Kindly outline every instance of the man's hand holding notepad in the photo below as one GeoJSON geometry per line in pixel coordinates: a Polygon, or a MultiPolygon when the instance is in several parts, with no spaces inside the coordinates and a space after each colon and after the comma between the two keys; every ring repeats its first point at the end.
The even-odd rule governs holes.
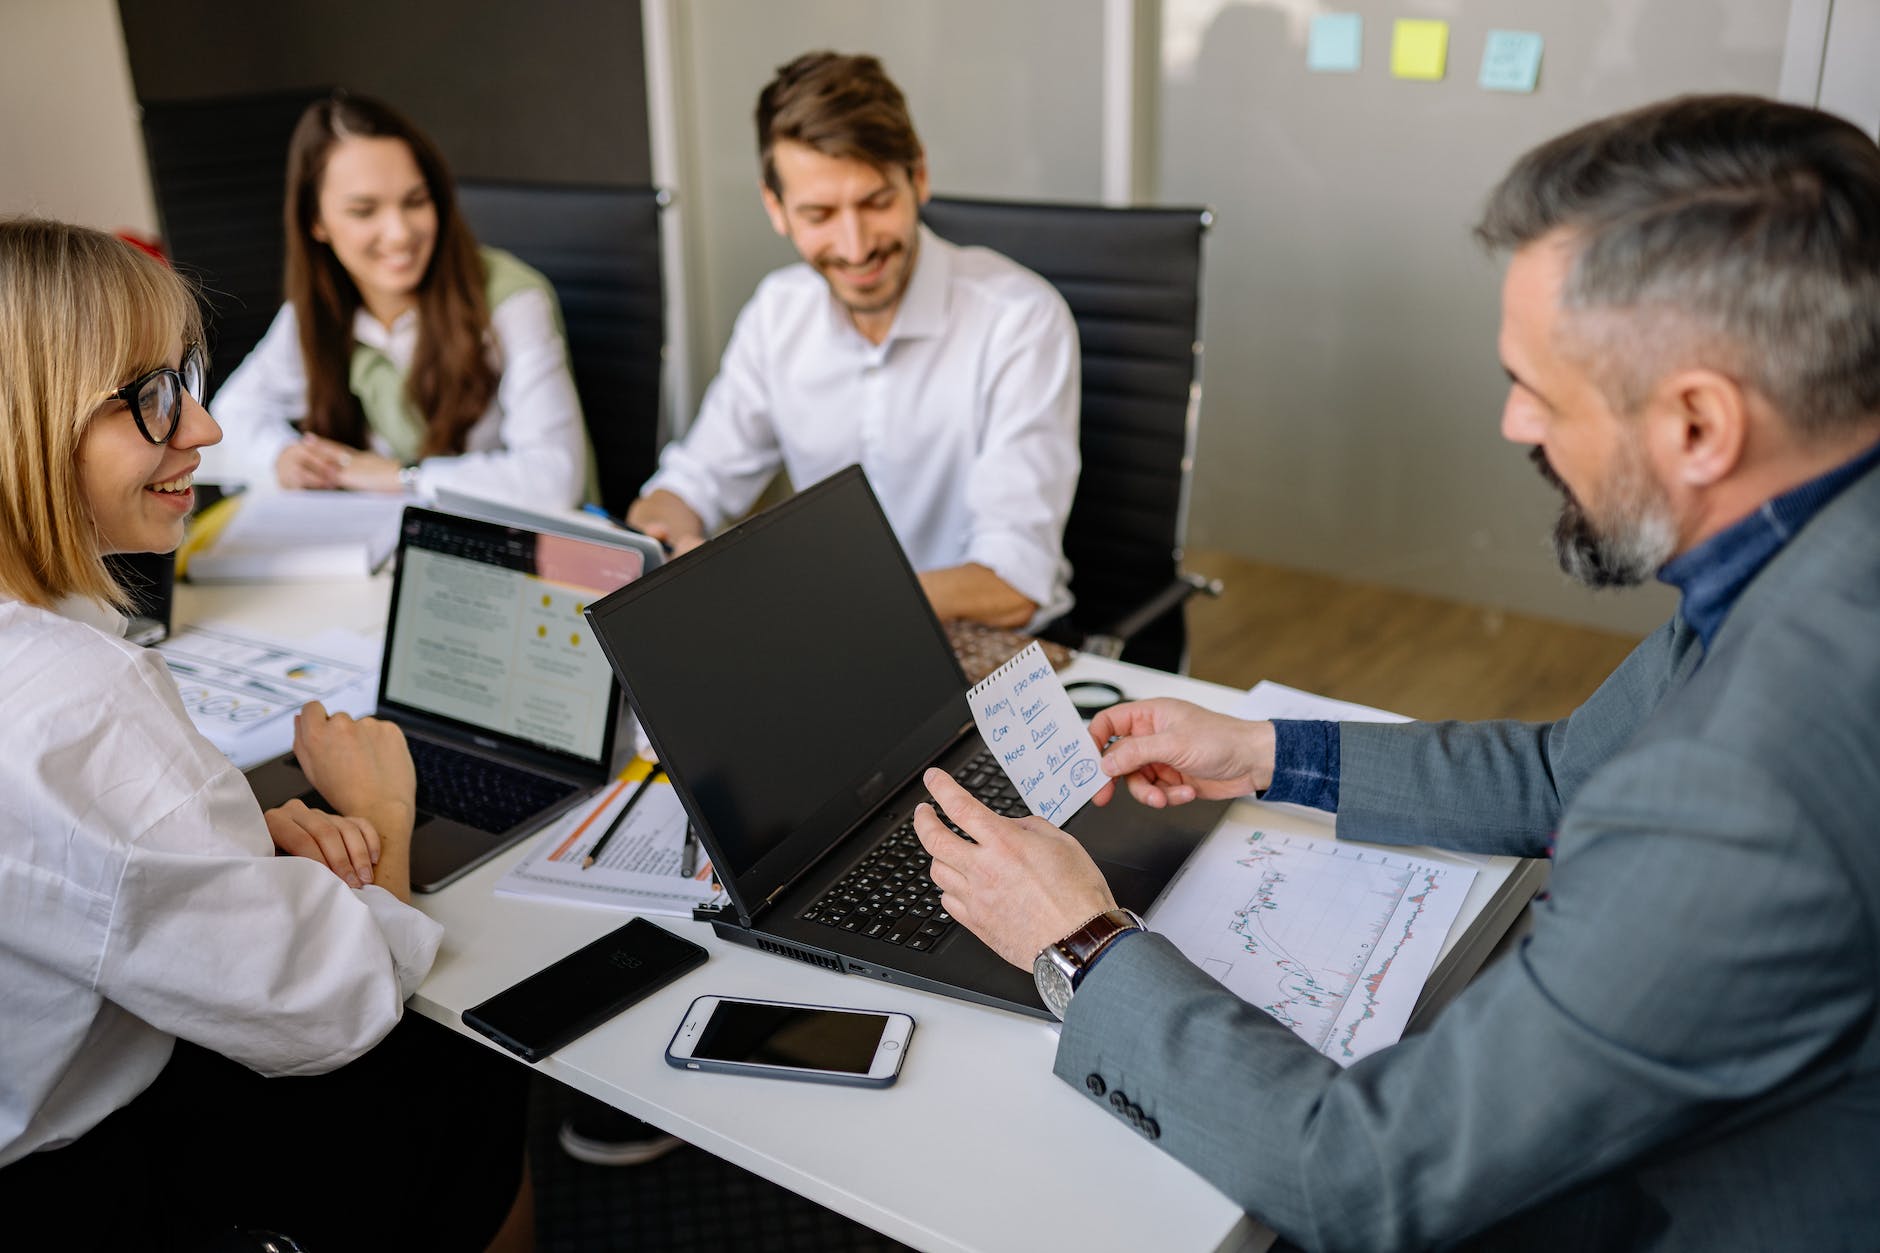
{"type": "Polygon", "coordinates": [[[973,717],[984,740],[1033,813],[1060,827],[1109,782],[1099,766],[1100,752],[1039,644],[1034,642],[968,691],[973,717]]]}

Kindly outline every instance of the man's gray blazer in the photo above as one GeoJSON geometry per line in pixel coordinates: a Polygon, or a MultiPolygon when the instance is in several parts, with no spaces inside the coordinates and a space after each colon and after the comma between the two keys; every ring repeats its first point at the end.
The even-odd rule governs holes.
{"type": "Polygon", "coordinates": [[[1077,1088],[1120,1092],[1163,1147],[1294,1242],[1311,1249],[1397,1249],[1449,1244],[1485,1232],[1482,1243],[1532,1249],[1880,1249],[1880,565],[1880,469],[1851,484],[1800,531],[1742,592],[1707,653],[1680,620],[1651,635],[1571,718],[1553,724],[1343,724],[1338,832],[1343,838],[1536,856],[1557,831],[1553,877],[1520,950],[1487,971],[1424,1032],[1342,1070],[1190,965],[1160,936],[1131,937],[1103,960],[1073,997],[1054,1069],[1077,1088]]]}

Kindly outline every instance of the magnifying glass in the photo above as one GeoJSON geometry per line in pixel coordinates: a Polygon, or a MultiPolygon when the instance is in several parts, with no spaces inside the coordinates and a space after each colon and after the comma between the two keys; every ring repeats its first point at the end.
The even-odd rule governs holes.
{"type": "Polygon", "coordinates": [[[1066,684],[1064,689],[1080,715],[1087,719],[1097,713],[1124,701],[1124,693],[1116,684],[1099,680],[1077,680],[1066,684]]]}

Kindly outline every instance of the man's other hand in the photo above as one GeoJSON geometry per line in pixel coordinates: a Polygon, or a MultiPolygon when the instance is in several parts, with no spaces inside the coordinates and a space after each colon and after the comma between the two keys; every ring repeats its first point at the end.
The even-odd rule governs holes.
{"type": "Polygon", "coordinates": [[[1018,630],[1026,627],[1038,610],[1038,605],[1008,584],[990,568],[976,563],[968,563],[958,566],[927,570],[919,573],[918,578],[936,616],[943,621],[966,620],[1004,629],[1018,630]]]}
{"type": "Polygon", "coordinates": [[[918,836],[933,860],[930,872],[947,912],[1009,963],[1028,971],[1038,953],[1098,914],[1117,906],[1101,873],[1078,841],[1036,816],[1013,821],[993,813],[943,771],[930,768],[922,780],[945,813],[976,842],[964,841],[943,823],[930,804],[918,805],[914,820],[918,836]]]}
{"type": "Polygon", "coordinates": [[[629,525],[663,543],[677,556],[702,545],[706,537],[703,518],[674,493],[662,489],[637,499],[629,506],[626,516],[629,525]]]}
{"type": "MultiPolygon", "coordinates": [[[[1091,736],[1104,752],[1101,764],[1106,775],[1123,779],[1133,797],[1142,804],[1158,808],[1204,799],[1226,799],[1249,795],[1270,785],[1274,766],[1275,736],[1272,722],[1252,722],[1205,710],[1186,701],[1159,698],[1117,705],[1099,712],[1090,725],[1091,736]]],[[[1116,791],[1111,783],[1093,797],[1097,804],[1108,804],[1116,791]]]]}

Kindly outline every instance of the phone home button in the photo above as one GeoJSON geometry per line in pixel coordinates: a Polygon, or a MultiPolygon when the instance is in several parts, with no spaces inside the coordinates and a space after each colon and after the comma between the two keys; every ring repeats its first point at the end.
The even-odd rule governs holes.
{"type": "Polygon", "coordinates": [[[895,1051],[899,1049],[900,1045],[898,1041],[894,1040],[888,1040],[883,1042],[882,1047],[884,1051],[895,1051]]]}

